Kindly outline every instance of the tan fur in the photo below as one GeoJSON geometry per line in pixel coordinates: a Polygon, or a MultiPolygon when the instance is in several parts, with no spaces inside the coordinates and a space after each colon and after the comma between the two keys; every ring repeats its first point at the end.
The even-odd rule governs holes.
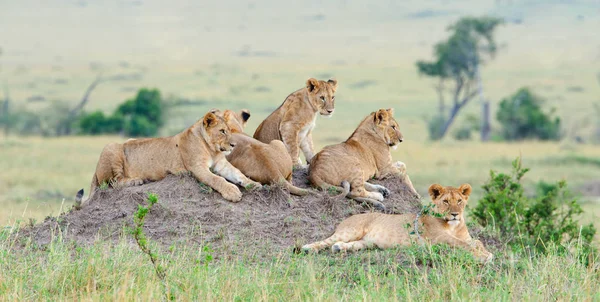
{"type": "Polygon", "coordinates": [[[343,185],[348,197],[360,201],[373,203],[377,208],[384,209],[382,201],[389,192],[385,187],[368,183],[367,180],[372,178],[381,179],[393,175],[398,175],[407,186],[418,196],[406,172],[406,167],[404,163],[400,162],[393,163],[390,148],[395,148],[404,139],[394,118],[392,109],[381,109],[368,115],[349,138],[343,143],[327,146],[314,157],[309,169],[309,179],[314,186],[324,189],[343,185]]]}
{"type": "Polygon", "coordinates": [[[315,126],[315,122],[318,114],[329,117],[334,113],[335,95],[338,85],[336,80],[321,81],[311,78],[308,79],[305,87],[296,91],[288,96],[280,106],[259,125],[254,134],[254,138],[264,143],[269,143],[274,140],[281,140],[285,145],[294,163],[294,166],[301,166],[302,163],[299,157],[299,150],[301,149],[308,163],[311,163],[314,154],[314,150],[312,138],[312,132],[315,126]]]}
{"type": "Polygon", "coordinates": [[[242,195],[238,187],[227,180],[242,186],[253,185],[257,187],[261,185],[249,179],[227,161],[225,156],[233,150],[235,144],[231,142],[231,132],[224,120],[209,111],[203,118],[187,129],[180,133],[171,137],[140,139],[129,139],[124,144],[114,143],[108,144],[102,151],[92,180],[90,198],[98,186],[105,182],[115,186],[125,186],[140,185],[147,181],[156,181],[164,178],[170,173],[177,173],[189,171],[201,182],[206,184],[222,194],[225,199],[235,202],[239,201],[242,195]]]}
{"type": "Polygon", "coordinates": [[[236,113],[230,110],[226,110],[222,113],[219,111],[213,111],[218,115],[223,117],[232,132],[232,140],[236,145],[233,151],[227,156],[227,160],[249,178],[264,184],[273,184],[282,183],[293,195],[304,195],[309,194],[307,190],[296,187],[291,183],[292,177],[292,160],[284,144],[279,140],[274,140],[267,144],[259,141],[242,132],[250,116],[250,112],[246,110],[236,113]]]}
{"type": "MultiPolygon", "coordinates": [[[[333,251],[354,251],[369,247],[388,248],[411,245],[416,238],[418,242],[419,236],[409,234],[415,230],[414,225],[417,216],[413,214],[394,215],[378,213],[366,213],[352,216],[341,222],[336,229],[333,235],[324,240],[303,246],[304,251],[317,251],[331,246],[333,251]]],[[[443,217],[425,216],[419,216],[417,224],[417,230],[422,238],[431,244],[444,243],[471,251],[476,259],[483,261],[489,261],[493,259],[493,254],[486,250],[482,243],[478,240],[473,240],[469,233],[464,220],[464,209],[471,192],[471,185],[463,184],[459,188],[447,187],[435,184],[430,186],[429,193],[435,206],[432,210],[443,215],[443,217]]]]}

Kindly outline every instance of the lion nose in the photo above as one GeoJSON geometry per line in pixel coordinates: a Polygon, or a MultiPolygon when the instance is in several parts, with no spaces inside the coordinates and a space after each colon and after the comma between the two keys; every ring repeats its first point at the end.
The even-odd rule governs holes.
{"type": "Polygon", "coordinates": [[[399,142],[403,142],[403,138],[399,138],[399,142]]]}
{"type": "Polygon", "coordinates": [[[327,109],[327,112],[330,114],[334,112],[334,109],[327,109]]]}
{"type": "Polygon", "coordinates": [[[455,217],[459,215],[459,213],[458,212],[454,212],[450,214],[455,217]]]}

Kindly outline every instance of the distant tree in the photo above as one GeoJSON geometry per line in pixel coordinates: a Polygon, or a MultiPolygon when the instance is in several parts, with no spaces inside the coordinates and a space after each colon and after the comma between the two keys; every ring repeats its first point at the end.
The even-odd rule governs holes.
{"type": "Polygon", "coordinates": [[[501,126],[502,137],[506,140],[522,140],[527,139],[556,140],[560,139],[560,118],[551,116],[553,112],[545,113],[541,110],[544,100],[534,94],[527,88],[522,88],[513,95],[501,101],[497,113],[497,119],[501,126]]]}
{"type": "Polygon", "coordinates": [[[498,25],[502,24],[502,20],[494,17],[483,17],[477,18],[465,17],[447,28],[452,33],[447,40],[437,43],[434,47],[435,60],[431,61],[420,61],[416,63],[419,73],[429,77],[438,79],[437,89],[439,99],[438,114],[429,121],[430,137],[436,140],[444,137],[460,111],[469,101],[479,94],[482,100],[482,139],[487,140],[489,136],[489,106],[483,98],[483,90],[480,73],[480,66],[485,62],[484,57],[493,58],[497,50],[497,45],[494,39],[494,31],[498,25]],[[452,102],[448,112],[445,101],[446,87],[447,82],[452,82],[450,93],[452,102]]]}

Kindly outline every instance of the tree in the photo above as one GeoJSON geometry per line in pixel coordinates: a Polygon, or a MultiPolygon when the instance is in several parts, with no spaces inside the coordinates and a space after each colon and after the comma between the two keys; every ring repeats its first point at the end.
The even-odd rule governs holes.
{"type": "Polygon", "coordinates": [[[430,138],[435,139],[440,139],[444,137],[460,111],[469,101],[479,94],[482,101],[482,139],[486,141],[489,136],[489,107],[483,97],[483,90],[480,73],[480,67],[484,62],[484,57],[493,58],[497,50],[497,45],[493,36],[495,28],[502,23],[501,19],[490,17],[471,18],[466,16],[447,28],[452,33],[446,41],[437,43],[434,47],[434,61],[420,61],[416,63],[419,73],[439,80],[436,88],[439,99],[438,114],[430,122],[430,138]],[[451,97],[452,102],[449,112],[446,107],[445,98],[447,82],[452,82],[451,97]]]}
{"type": "Polygon", "coordinates": [[[513,95],[501,101],[497,113],[497,119],[502,128],[502,135],[504,139],[509,140],[539,139],[542,140],[556,140],[560,139],[560,117],[551,118],[552,111],[547,114],[542,111],[541,107],[544,100],[534,94],[527,88],[522,88],[513,95]]]}

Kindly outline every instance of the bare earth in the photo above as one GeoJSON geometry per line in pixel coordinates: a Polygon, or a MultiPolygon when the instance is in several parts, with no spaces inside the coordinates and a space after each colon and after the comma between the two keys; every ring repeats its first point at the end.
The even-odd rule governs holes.
{"type": "MultiPolygon", "coordinates": [[[[61,235],[66,241],[73,241],[79,245],[88,245],[100,240],[118,241],[120,237],[132,240],[126,229],[133,227],[133,215],[140,204],[147,205],[146,200],[148,191],[159,195],[159,201],[146,216],[145,232],[151,240],[167,247],[176,244],[204,246],[208,244],[216,250],[228,250],[232,247],[243,247],[247,251],[256,251],[266,248],[273,250],[286,250],[330,235],[341,220],[351,215],[372,210],[351,200],[323,192],[301,197],[291,195],[281,188],[274,186],[251,192],[245,192],[243,199],[238,204],[225,201],[217,192],[211,192],[189,175],[170,175],[163,180],[135,187],[100,190],[82,209],[69,211],[58,217],[48,217],[44,222],[19,231],[20,243],[24,244],[31,238],[31,243],[42,248],[51,242],[53,237],[61,235]]],[[[384,201],[389,211],[395,213],[415,213],[421,209],[421,202],[410,194],[407,188],[395,178],[375,182],[385,186],[393,193],[384,201]]],[[[306,169],[294,172],[294,184],[301,187],[307,187],[306,169]]]]}

